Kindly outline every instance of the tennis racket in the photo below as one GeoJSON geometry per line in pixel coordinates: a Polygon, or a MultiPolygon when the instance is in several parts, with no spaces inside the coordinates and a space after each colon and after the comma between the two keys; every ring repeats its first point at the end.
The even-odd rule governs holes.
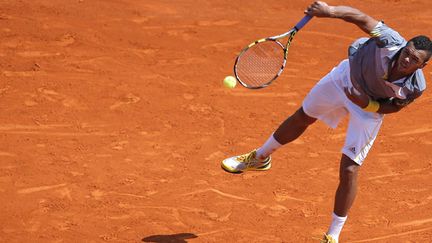
{"type": "Polygon", "coordinates": [[[313,16],[306,15],[290,30],[283,34],[258,40],[252,43],[242,50],[235,60],[234,69],[234,73],[239,83],[243,86],[250,89],[258,89],[263,88],[269,85],[280,76],[285,66],[288,53],[288,49],[295,35],[313,16]],[[285,38],[288,37],[287,45],[283,45],[279,40],[285,38]]]}

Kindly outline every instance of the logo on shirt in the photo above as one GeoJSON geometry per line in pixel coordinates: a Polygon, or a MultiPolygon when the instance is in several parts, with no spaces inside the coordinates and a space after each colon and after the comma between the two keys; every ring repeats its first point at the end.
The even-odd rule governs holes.
{"type": "Polygon", "coordinates": [[[349,149],[354,155],[356,152],[356,148],[354,147],[349,148],[349,149]]]}

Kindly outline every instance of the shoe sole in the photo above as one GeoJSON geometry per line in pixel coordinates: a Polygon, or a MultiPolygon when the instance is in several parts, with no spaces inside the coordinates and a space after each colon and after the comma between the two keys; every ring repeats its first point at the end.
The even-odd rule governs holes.
{"type": "Polygon", "coordinates": [[[233,170],[227,167],[222,163],[221,164],[222,170],[223,168],[226,172],[239,174],[245,171],[265,171],[270,169],[271,167],[271,159],[267,164],[257,168],[250,168],[243,170],[233,170]]]}

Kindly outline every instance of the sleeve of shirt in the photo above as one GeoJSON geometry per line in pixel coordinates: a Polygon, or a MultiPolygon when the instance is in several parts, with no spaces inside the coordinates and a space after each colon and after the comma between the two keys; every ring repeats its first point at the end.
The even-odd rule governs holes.
{"type": "Polygon", "coordinates": [[[396,31],[386,25],[381,21],[375,27],[372,31],[371,30],[370,36],[375,39],[376,43],[379,48],[389,48],[403,45],[406,42],[404,38],[396,31]]]}

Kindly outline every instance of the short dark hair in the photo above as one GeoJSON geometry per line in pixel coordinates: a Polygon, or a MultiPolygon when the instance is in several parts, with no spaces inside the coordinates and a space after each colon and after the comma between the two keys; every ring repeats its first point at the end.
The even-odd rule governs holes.
{"type": "Polygon", "coordinates": [[[419,35],[409,40],[408,43],[412,42],[414,46],[417,50],[424,50],[428,52],[427,60],[425,60],[425,62],[429,60],[431,58],[432,54],[432,43],[431,39],[426,36],[422,35],[419,35]]]}

